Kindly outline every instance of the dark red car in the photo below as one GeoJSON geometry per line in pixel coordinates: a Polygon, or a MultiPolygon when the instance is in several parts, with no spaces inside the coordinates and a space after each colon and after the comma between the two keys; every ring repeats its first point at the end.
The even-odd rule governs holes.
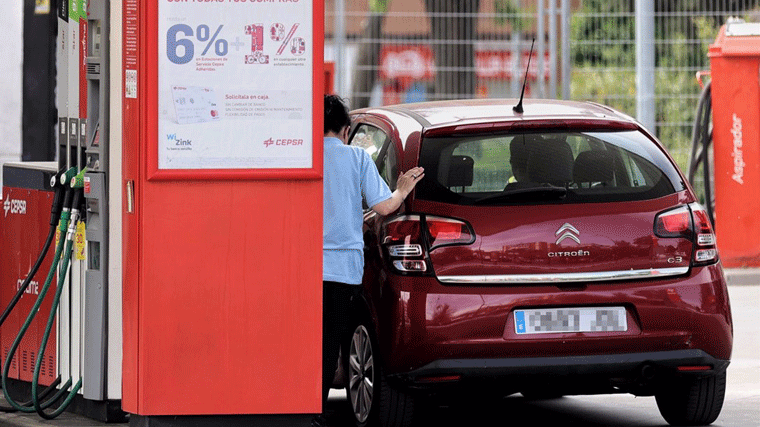
{"type": "Polygon", "coordinates": [[[605,106],[591,103],[526,100],[523,114],[513,112],[513,100],[469,100],[400,105],[354,111],[351,144],[367,149],[392,190],[399,172],[423,165],[426,175],[396,214],[384,217],[368,210],[365,215],[364,300],[355,301],[354,325],[343,350],[347,393],[358,425],[405,426],[412,421],[418,399],[455,393],[549,397],[579,394],[628,393],[655,397],[662,416],[672,425],[712,424],[721,410],[732,347],[732,323],[728,295],[710,221],[681,172],[661,144],[633,119],[605,106]]]}

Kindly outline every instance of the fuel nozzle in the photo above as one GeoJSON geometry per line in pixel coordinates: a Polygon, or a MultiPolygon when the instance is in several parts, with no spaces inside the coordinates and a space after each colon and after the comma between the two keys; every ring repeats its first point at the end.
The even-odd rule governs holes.
{"type": "Polygon", "coordinates": [[[73,237],[76,232],[76,226],[81,212],[83,208],[84,200],[83,194],[84,182],[84,176],[88,169],[85,167],[77,174],[71,178],[69,182],[70,188],[73,193],[73,201],[71,205],[71,214],[68,232],[66,236],[67,240],[73,240],[73,237]]]}
{"type": "Polygon", "coordinates": [[[60,215],[65,203],[66,195],[68,186],[66,185],[72,178],[76,176],[76,168],[73,167],[67,170],[62,169],[52,176],[50,181],[50,185],[54,190],[54,200],[51,207],[50,226],[55,226],[59,219],[60,215]]]}
{"type": "Polygon", "coordinates": [[[84,176],[87,172],[87,168],[85,166],[80,172],[75,174],[69,178],[69,182],[72,189],[82,189],[84,186],[84,176]]]}

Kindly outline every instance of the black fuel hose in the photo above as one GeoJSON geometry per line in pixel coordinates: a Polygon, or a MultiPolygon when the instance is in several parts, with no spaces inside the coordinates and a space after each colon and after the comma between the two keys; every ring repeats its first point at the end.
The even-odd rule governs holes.
{"type": "Polygon", "coordinates": [[[703,174],[704,193],[705,195],[704,205],[713,227],[715,230],[714,211],[714,204],[712,190],[712,175],[710,167],[710,162],[709,149],[713,139],[712,123],[711,118],[712,112],[711,89],[711,82],[707,82],[700,96],[694,123],[688,175],[689,182],[693,183],[695,175],[698,171],[701,163],[703,174]]]}
{"type": "MultiPolygon", "coordinates": [[[[62,169],[51,178],[51,185],[54,189],[54,200],[51,207],[50,226],[49,233],[37,259],[24,281],[11,301],[6,307],[0,317],[0,327],[4,323],[21,298],[36,275],[47,254],[55,236],[59,218],[62,210],[67,201],[70,203],[71,199],[67,200],[67,183],[65,183],[76,170],[72,168],[67,171],[62,169]]],[[[39,394],[46,397],[60,384],[61,378],[59,377],[39,394]]],[[[0,411],[7,412],[15,412],[17,409],[11,406],[4,406],[0,405],[0,411]]],[[[18,405],[28,408],[33,408],[33,401],[29,400],[18,405]]]]}
{"type": "Polygon", "coordinates": [[[60,216],[63,205],[65,190],[64,186],[60,184],[61,176],[65,173],[64,169],[53,176],[51,180],[54,190],[54,200],[51,208],[50,225],[48,235],[37,259],[24,281],[11,301],[0,316],[0,326],[4,323],[10,313],[23,295],[39,269],[47,254],[55,236],[57,222],[60,216]]]}

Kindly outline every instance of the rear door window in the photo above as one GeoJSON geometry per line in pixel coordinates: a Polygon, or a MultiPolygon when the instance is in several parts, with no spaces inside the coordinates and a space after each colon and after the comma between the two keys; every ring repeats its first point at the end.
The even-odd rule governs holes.
{"type": "Polygon", "coordinates": [[[685,185],[675,167],[653,142],[638,131],[615,132],[564,132],[477,136],[449,138],[427,138],[422,142],[419,164],[425,168],[427,178],[417,185],[417,199],[460,204],[567,203],[641,200],[655,198],[685,189],[685,185]]]}

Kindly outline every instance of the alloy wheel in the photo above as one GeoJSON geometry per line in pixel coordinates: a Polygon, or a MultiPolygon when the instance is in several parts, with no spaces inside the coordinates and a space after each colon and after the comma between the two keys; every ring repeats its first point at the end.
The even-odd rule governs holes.
{"type": "Polygon", "coordinates": [[[375,374],[373,352],[369,334],[367,330],[363,325],[359,325],[354,332],[351,341],[348,360],[349,392],[350,399],[355,418],[360,423],[366,422],[369,417],[372,406],[374,394],[375,374]]]}

